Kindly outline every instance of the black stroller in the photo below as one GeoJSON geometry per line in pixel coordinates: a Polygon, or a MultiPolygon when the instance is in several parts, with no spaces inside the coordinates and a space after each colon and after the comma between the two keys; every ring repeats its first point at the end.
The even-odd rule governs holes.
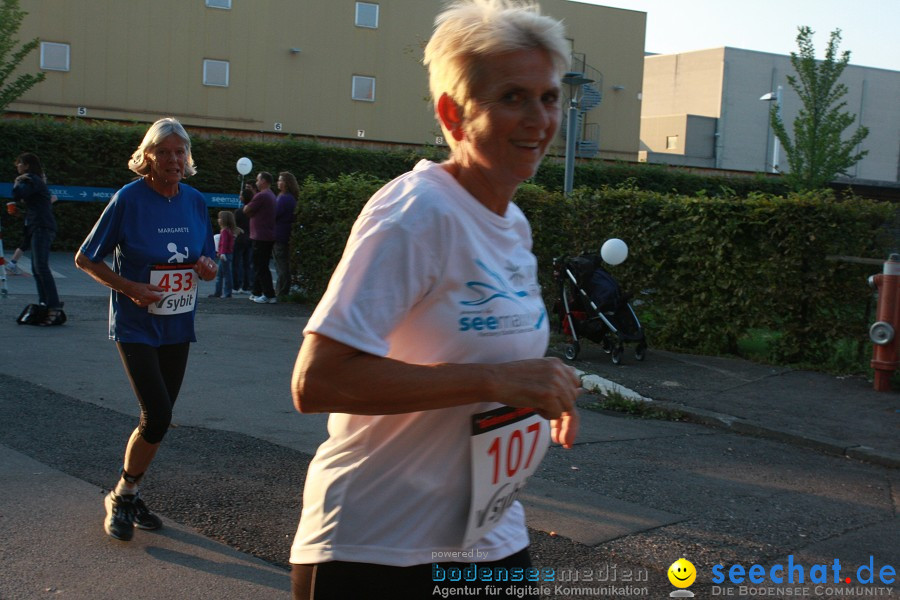
{"type": "Polygon", "coordinates": [[[573,340],[566,345],[564,355],[569,360],[575,360],[580,352],[580,338],[586,338],[601,345],[602,349],[611,355],[612,362],[617,365],[621,363],[626,342],[636,344],[634,355],[636,360],[641,361],[646,357],[647,344],[643,328],[628,300],[611,274],[602,267],[602,260],[600,256],[588,253],[571,259],[560,258],[554,259],[554,275],[559,287],[559,298],[558,305],[562,331],[573,340]]]}

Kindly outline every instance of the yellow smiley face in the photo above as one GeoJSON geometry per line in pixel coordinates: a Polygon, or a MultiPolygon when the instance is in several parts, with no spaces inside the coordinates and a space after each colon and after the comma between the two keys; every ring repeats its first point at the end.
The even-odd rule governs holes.
{"type": "Polygon", "coordinates": [[[693,564],[684,558],[680,558],[669,567],[667,574],[672,585],[678,588],[686,588],[693,584],[696,578],[697,572],[693,564]]]}

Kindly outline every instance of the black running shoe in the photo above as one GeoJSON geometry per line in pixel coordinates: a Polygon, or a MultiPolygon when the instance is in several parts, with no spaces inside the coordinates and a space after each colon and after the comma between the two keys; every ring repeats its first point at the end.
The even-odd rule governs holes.
{"type": "Polygon", "coordinates": [[[150,511],[138,493],[134,498],[133,505],[133,522],[136,527],[143,530],[157,530],[162,527],[162,523],[161,519],[150,511]]]}
{"type": "Polygon", "coordinates": [[[134,506],[134,495],[117,495],[114,491],[110,491],[106,496],[104,500],[104,504],[106,509],[106,517],[104,521],[104,528],[107,534],[116,539],[124,541],[130,541],[133,536],[134,526],[133,522],[134,506]]]}

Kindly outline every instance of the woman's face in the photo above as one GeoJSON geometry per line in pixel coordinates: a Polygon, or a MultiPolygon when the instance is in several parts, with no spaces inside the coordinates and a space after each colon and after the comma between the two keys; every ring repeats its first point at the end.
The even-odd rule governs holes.
{"type": "Polygon", "coordinates": [[[145,155],[150,163],[150,172],[151,178],[162,183],[170,185],[177,184],[183,177],[187,153],[185,143],[179,136],[172,134],[165,138],[157,145],[146,151],[145,155]]]}
{"type": "Polygon", "coordinates": [[[561,114],[559,101],[560,91],[559,75],[548,53],[540,49],[524,49],[484,58],[478,65],[479,76],[473,84],[470,101],[462,126],[465,138],[458,145],[468,159],[463,163],[486,172],[492,182],[516,185],[533,176],[558,130],[561,114]]]}
{"type": "Polygon", "coordinates": [[[15,163],[15,166],[18,174],[22,174],[27,172],[28,170],[28,166],[23,162],[17,160],[15,163]]]}
{"type": "Polygon", "coordinates": [[[284,179],[280,176],[277,181],[277,187],[279,191],[279,192],[284,193],[285,191],[285,184],[286,186],[284,179]]]}

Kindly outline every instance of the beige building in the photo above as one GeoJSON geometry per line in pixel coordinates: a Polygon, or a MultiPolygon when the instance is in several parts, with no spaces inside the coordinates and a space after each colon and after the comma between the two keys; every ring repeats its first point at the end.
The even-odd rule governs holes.
{"type": "MultiPolygon", "coordinates": [[[[437,0],[383,0],[377,3],[340,0],[156,0],[149,3],[126,0],[20,0],[26,13],[19,39],[41,38],[41,48],[27,58],[24,71],[44,70],[47,78],[7,108],[12,112],[144,122],[171,115],[194,127],[301,136],[333,141],[415,145],[443,143],[428,100],[427,75],[421,63],[422,52],[442,3],[437,0]]],[[[543,0],[543,12],[565,21],[579,71],[581,63],[603,100],[587,113],[580,134],[598,140],[601,158],[637,159],[646,14],[564,0],[543,0]]]]}
{"type": "MultiPolygon", "coordinates": [[[[669,55],[653,55],[645,58],[641,134],[642,159],[649,162],[751,172],[772,172],[774,163],[781,172],[789,169],[787,157],[775,140],[769,121],[769,109],[779,93],[782,118],[792,136],[792,123],[801,108],[801,100],[785,79],[795,73],[789,56],[724,47],[669,55]],[[770,101],[760,100],[769,93],[770,101]]],[[[860,124],[869,128],[869,134],[859,147],[869,154],[847,174],[851,179],[876,182],[899,182],[900,175],[900,72],[849,64],[839,80],[848,87],[843,110],[857,116],[856,120],[847,131],[852,133],[860,124]]]]}

